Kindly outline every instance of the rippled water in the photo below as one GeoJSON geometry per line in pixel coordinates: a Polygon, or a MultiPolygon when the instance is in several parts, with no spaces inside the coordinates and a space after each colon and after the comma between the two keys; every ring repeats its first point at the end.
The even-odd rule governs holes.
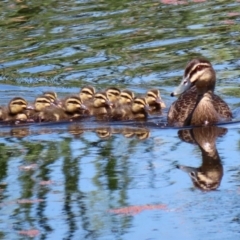
{"type": "MultiPolygon", "coordinates": [[[[220,128],[209,129],[201,131],[195,130],[163,129],[153,124],[140,125],[132,123],[103,123],[82,121],[77,123],[44,124],[16,127],[2,126],[0,132],[0,190],[1,198],[0,237],[4,239],[13,239],[31,237],[38,239],[210,239],[239,239],[240,207],[239,203],[240,185],[239,171],[240,131],[239,123],[225,125],[220,128]],[[193,170],[188,174],[180,170],[186,166],[198,168],[200,175],[207,176],[213,181],[206,184],[209,188],[219,183],[216,191],[201,191],[193,182],[197,169],[193,170]]],[[[218,79],[216,91],[233,109],[239,106],[240,99],[239,76],[240,62],[239,57],[239,37],[240,5],[239,1],[179,1],[173,0],[151,1],[41,1],[23,1],[2,1],[0,5],[1,15],[0,30],[0,94],[1,103],[6,104],[13,96],[22,96],[31,102],[39,94],[47,90],[55,90],[61,98],[69,93],[76,93],[85,84],[92,84],[98,89],[103,89],[108,86],[116,86],[130,89],[141,94],[151,87],[159,88],[168,108],[173,100],[169,95],[173,88],[179,83],[186,63],[193,57],[204,56],[213,63],[218,79]]]]}

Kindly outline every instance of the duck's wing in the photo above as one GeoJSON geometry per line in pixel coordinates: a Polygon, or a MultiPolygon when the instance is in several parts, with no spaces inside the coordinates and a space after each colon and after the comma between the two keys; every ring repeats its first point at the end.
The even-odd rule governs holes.
{"type": "Polygon", "coordinates": [[[187,125],[187,123],[191,118],[192,112],[194,109],[196,105],[197,101],[197,95],[196,88],[191,88],[191,89],[180,95],[180,96],[171,106],[168,112],[167,121],[168,121],[168,125],[172,126],[176,126],[180,127],[186,125],[187,125]]]}

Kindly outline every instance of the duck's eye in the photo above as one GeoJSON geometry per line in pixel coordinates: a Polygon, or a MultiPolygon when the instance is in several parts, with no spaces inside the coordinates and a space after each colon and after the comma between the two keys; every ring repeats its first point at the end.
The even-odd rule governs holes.
{"type": "Polygon", "coordinates": [[[196,69],[198,71],[200,71],[206,67],[202,65],[198,65],[196,69]]]}
{"type": "Polygon", "coordinates": [[[70,104],[74,104],[76,105],[81,104],[77,101],[75,101],[71,100],[67,102],[70,104]]]}

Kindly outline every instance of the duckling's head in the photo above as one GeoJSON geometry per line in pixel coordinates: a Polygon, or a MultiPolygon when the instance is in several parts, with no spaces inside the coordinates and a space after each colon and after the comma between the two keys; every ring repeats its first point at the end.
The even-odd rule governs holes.
{"type": "Polygon", "coordinates": [[[137,114],[138,113],[146,113],[149,109],[149,105],[147,103],[146,99],[143,97],[137,97],[133,100],[132,105],[132,112],[137,114]]]}
{"type": "Polygon", "coordinates": [[[120,96],[119,103],[123,105],[128,104],[126,105],[130,105],[132,102],[135,96],[134,92],[133,92],[129,90],[123,90],[122,92],[121,90],[120,96]]]}
{"type": "Polygon", "coordinates": [[[162,100],[160,95],[160,91],[157,89],[152,89],[148,91],[146,96],[146,100],[149,106],[157,107],[161,108],[165,108],[166,106],[164,102],[162,100]]]}
{"type": "Polygon", "coordinates": [[[30,107],[29,107],[27,102],[24,98],[18,97],[16,97],[11,100],[10,101],[8,105],[9,110],[10,114],[11,114],[15,115],[23,112],[27,109],[30,109],[30,107]]]}
{"type": "Polygon", "coordinates": [[[109,100],[106,93],[104,92],[99,92],[94,95],[93,105],[95,108],[99,108],[103,107],[110,108],[112,107],[112,103],[109,100]]]}
{"type": "Polygon", "coordinates": [[[65,111],[66,112],[72,114],[81,112],[81,110],[87,110],[86,106],[84,105],[83,104],[81,99],[79,98],[81,97],[75,96],[70,96],[66,98],[63,103],[63,107],[65,111]]]}
{"type": "Polygon", "coordinates": [[[213,91],[214,91],[216,80],[216,75],[214,70],[211,64],[208,60],[202,58],[198,58],[190,61],[186,66],[182,82],[180,84],[175,90],[175,91],[171,93],[171,96],[175,96],[180,94],[184,92],[194,85],[196,86],[197,90],[200,95],[208,91],[208,90],[213,91]]]}
{"type": "Polygon", "coordinates": [[[39,96],[35,99],[34,106],[35,111],[39,112],[52,105],[52,99],[46,95],[42,95],[40,96],[39,96]]]}
{"type": "Polygon", "coordinates": [[[93,97],[95,93],[96,92],[94,87],[90,86],[85,86],[87,87],[83,87],[80,92],[79,95],[79,96],[84,104],[85,101],[87,101],[93,98],[93,97]]]}
{"type": "Polygon", "coordinates": [[[106,89],[106,93],[108,98],[110,102],[114,103],[117,102],[120,97],[120,93],[121,93],[120,89],[119,89],[115,87],[110,87],[106,89]]]}
{"type": "Polygon", "coordinates": [[[49,92],[45,92],[44,91],[43,96],[47,96],[51,101],[53,105],[61,107],[61,102],[58,98],[57,93],[53,91],[47,91],[49,92]]]}

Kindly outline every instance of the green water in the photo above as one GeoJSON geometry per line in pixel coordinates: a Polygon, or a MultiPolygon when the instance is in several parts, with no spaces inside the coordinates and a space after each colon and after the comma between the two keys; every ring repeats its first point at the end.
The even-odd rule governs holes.
{"type": "MultiPolygon", "coordinates": [[[[0,239],[9,239],[103,239],[239,239],[239,192],[240,181],[239,174],[240,129],[239,123],[226,125],[223,133],[209,136],[207,132],[199,133],[187,132],[188,136],[193,136],[188,143],[177,129],[163,129],[151,124],[143,127],[135,124],[105,123],[84,121],[76,123],[44,124],[18,127],[0,126],[0,205],[1,209],[0,226],[0,239]],[[176,168],[177,164],[199,168],[206,161],[211,163],[211,169],[218,170],[219,187],[213,191],[202,191],[195,187],[188,174],[176,168]],[[214,146],[215,160],[206,154],[208,146],[214,146]]],[[[157,87],[168,108],[173,101],[169,94],[180,81],[186,64],[190,59],[199,56],[204,56],[212,62],[218,78],[216,91],[229,105],[233,109],[239,105],[240,34],[239,30],[240,12],[240,1],[109,1],[23,1],[1,1],[0,6],[1,13],[0,30],[0,93],[1,105],[5,105],[12,97],[21,96],[32,102],[36,96],[47,90],[55,90],[60,98],[71,93],[77,93],[82,85],[91,84],[100,90],[110,86],[132,89],[135,93],[144,94],[149,88],[157,87]]],[[[167,109],[162,113],[166,116],[167,109]]]]}

